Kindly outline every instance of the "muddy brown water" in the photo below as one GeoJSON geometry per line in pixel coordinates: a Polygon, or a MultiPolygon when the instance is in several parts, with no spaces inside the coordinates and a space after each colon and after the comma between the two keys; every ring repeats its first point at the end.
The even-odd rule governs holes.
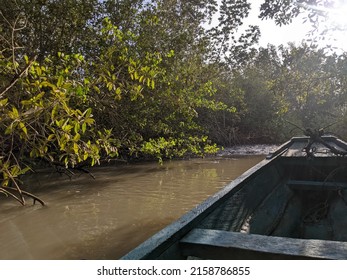
{"type": "Polygon", "coordinates": [[[1,198],[0,205],[0,259],[34,259],[38,260],[55,259],[118,259],[159,230],[172,222],[216,192],[232,180],[263,159],[265,156],[254,155],[230,158],[218,158],[198,159],[166,162],[162,165],[155,163],[147,163],[93,168],[94,180],[88,174],[82,174],[71,179],[49,172],[43,172],[29,179],[30,183],[40,187],[36,193],[46,202],[47,206],[34,205],[22,207],[8,199],[1,198]]]}

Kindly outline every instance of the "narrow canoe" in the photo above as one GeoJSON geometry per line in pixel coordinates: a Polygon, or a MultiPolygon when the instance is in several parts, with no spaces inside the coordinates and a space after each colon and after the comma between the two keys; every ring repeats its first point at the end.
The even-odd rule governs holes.
{"type": "Polygon", "coordinates": [[[260,259],[347,259],[347,155],[347,143],[333,136],[295,137],[280,147],[265,159],[233,181],[220,191],[128,253],[121,259],[260,259]]]}

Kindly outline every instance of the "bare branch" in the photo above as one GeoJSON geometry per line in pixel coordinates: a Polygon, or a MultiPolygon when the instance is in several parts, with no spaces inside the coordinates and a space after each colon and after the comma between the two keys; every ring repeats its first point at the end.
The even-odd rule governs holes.
{"type": "Polygon", "coordinates": [[[12,25],[4,15],[0,9],[0,14],[10,27],[13,29],[13,26],[12,25]]]}
{"type": "MultiPolygon", "coordinates": [[[[17,191],[17,189],[15,188],[9,187],[5,187],[7,188],[0,187],[0,192],[4,193],[6,195],[10,196],[21,203],[24,207],[25,203],[24,201],[24,203],[15,195],[11,192],[12,191],[17,191]],[[9,191],[10,189],[11,191],[9,191]]],[[[37,200],[42,206],[45,206],[45,202],[43,200],[36,196],[28,192],[22,190],[21,193],[21,195],[24,195],[29,197],[33,199],[33,203],[34,205],[37,200]]]]}
{"type": "Polygon", "coordinates": [[[8,188],[7,186],[5,190],[5,188],[1,187],[0,188],[0,193],[2,193],[6,195],[6,196],[10,196],[19,202],[24,206],[25,204],[23,201],[11,192],[6,189],[8,188]]]}

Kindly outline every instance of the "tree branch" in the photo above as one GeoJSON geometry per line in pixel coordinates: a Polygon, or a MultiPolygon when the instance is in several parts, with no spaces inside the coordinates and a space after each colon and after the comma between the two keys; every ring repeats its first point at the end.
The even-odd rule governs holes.
{"type": "MultiPolygon", "coordinates": [[[[25,205],[25,201],[24,203],[15,195],[9,191],[7,190],[16,191],[18,190],[15,188],[9,187],[5,187],[7,188],[0,187],[0,192],[2,192],[8,195],[9,195],[18,201],[23,205],[25,205]]],[[[33,199],[33,203],[34,205],[37,200],[42,206],[45,206],[45,202],[38,197],[28,192],[22,190],[21,192],[21,196],[25,195],[33,199]]]]}
{"type": "Polygon", "coordinates": [[[18,81],[20,78],[24,76],[24,75],[27,71],[32,65],[35,61],[37,57],[37,55],[35,55],[29,62],[27,66],[17,75],[13,78],[9,85],[0,90],[0,98],[4,98],[3,97],[7,91],[11,89],[18,81]]]}

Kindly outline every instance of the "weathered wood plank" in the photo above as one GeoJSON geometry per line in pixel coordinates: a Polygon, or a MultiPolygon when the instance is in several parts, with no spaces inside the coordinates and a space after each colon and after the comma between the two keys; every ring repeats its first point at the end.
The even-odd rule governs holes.
{"type": "Polygon", "coordinates": [[[193,256],[205,259],[347,259],[347,242],[331,241],[326,240],[298,239],[282,237],[268,236],[216,230],[194,229],[181,240],[180,244],[182,252],[185,256],[193,256]]]}

